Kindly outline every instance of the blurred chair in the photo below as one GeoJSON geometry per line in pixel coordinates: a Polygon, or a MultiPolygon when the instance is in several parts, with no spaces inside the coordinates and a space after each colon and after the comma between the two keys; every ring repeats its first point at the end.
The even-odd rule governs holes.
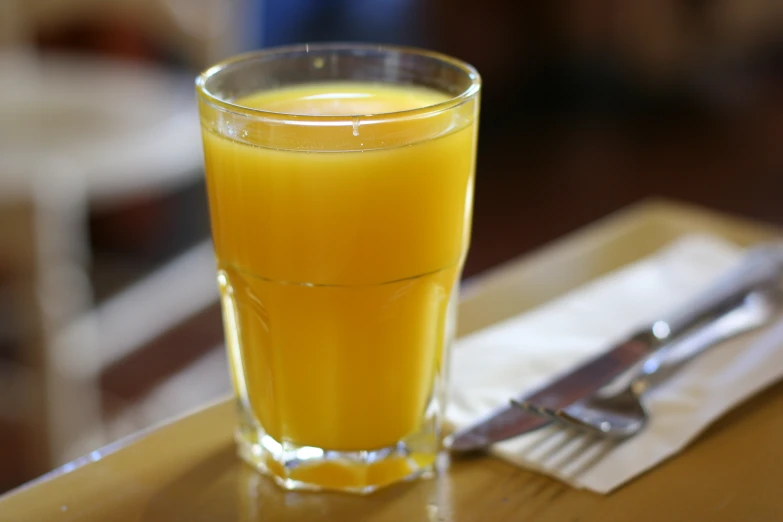
{"type": "MultiPolygon", "coordinates": [[[[39,53],[30,45],[41,26],[87,11],[94,12],[121,5],[137,14],[153,8],[150,3],[37,0],[27,2],[2,0],[0,7],[0,180],[0,335],[0,410],[0,491],[36,476],[108,442],[117,432],[108,429],[103,409],[107,398],[100,386],[104,372],[202,308],[218,302],[211,249],[208,242],[96,308],[86,272],[90,262],[87,216],[90,209],[111,207],[141,194],[170,191],[201,179],[201,147],[191,74],[177,75],[159,67],[96,57],[39,53]]],[[[173,10],[159,2],[153,7],[161,20],[168,19],[168,27],[178,26],[173,10]]],[[[191,50],[194,62],[212,59],[195,45],[191,50]]],[[[165,32],[166,22],[151,28],[165,32]]],[[[126,427],[135,430],[145,426],[138,424],[126,427]]]]}
{"type": "MultiPolygon", "coordinates": [[[[200,244],[105,302],[95,305],[86,271],[89,255],[86,221],[88,197],[84,173],[65,157],[45,156],[38,160],[5,151],[0,172],[0,288],[5,313],[0,314],[0,452],[0,490],[32,478],[122,436],[167,418],[230,390],[224,385],[228,375],[222,350],[218,359],[204,351],[214,353],[223,335],[214,322],[206,322],[207,329],[198,326],[200,313],[215,316],[218,297],[214,280],[214,258],[210,242],[200,244]],[[106,417],[106,402],[114,401],[104,388],[106,377],[127,381],[127,368],[119,364],[138,353],[164,350],[152,356],[156,362],[130,375],[134,390],[144,391],[135,401],[122,401],[123,408],[106,417]],[[160,375],[160,358],[172,358],[188,358],[168,374],[160,375]],[[191,339],[192,346],[181,346],[182,338],[167,338],[183,326],[197,337],[191,339]],[[210,382],[204,376],[219,376],[210,382]]],[[[163,372],[173,368],[164,361],[163,372]]]]}

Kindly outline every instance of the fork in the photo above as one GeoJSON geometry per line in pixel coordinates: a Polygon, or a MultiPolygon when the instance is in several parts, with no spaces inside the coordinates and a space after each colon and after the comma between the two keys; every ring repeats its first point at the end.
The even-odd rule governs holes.
{"type": "Polygon", "coordinates": [[[531,403],[512,400],[514,405],[564,425],[611,439],[623,439],[634,435],[643,429],[649,418],[640,397],[652,386],[665,380],[706,350],[731,338],[755,329],[769,322],[781,305],[781,289],[774,287],[750,292],[736,307],[712,321],[706,323],[656,353],[622,377],[602,389],[559,410],[554,410],[531,403]]]}

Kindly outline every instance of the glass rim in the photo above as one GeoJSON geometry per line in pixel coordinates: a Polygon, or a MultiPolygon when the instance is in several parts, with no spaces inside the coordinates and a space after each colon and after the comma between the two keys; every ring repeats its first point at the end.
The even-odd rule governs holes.
{"type": "Polygon", "coordinates": [[[442,53],[415,47],[380,44],[334,42],[334,43],[299,44],[280,46],[238,54],[221,61],[211,66],[198,75],[195,82],[198,95],[202,100],[216,108],[239,115],[249,116],[255,119],[302,125],[352,124],[355,118],[362,118],[362,123],[377,123],[404,120],[434,115],[457,107],[473,98],[480,92],[482,83],[480,74],[471,64],[442,53]],[[470,81],[467,88],[443,101],[435,104],[410,109],[369,114],[323,115],[307,115],[272,111],[245,106],[222,98],[207,89],[207,81],[233,65],[262,57],[314,51],[333,51],[359,50],[381,52],[387,51],[429,58],[454,66],[465,74],[470,81]]]}

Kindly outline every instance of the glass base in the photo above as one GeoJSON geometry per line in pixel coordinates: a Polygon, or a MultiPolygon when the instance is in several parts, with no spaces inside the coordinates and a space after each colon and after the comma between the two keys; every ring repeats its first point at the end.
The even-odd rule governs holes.
{"type": "Polygon", "coordinates": [[[334,451],[308,446],[299,446],[288,442],[280,443],[269,436],[254,430],[240,427],[236,433],[239,456],[254,468],[273,479],[278,485],[287,490],[338,491],[359,494],[367,494],[385,486],[398,482],[433,476],[439,447],[437,437],[429,436],[424,440],[402,441],[393,446],[373,450],[355,451],[334,451]]]}

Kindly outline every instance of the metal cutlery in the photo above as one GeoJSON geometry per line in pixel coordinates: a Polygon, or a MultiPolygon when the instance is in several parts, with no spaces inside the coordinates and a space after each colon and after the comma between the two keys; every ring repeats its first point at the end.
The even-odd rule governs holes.
{"type": "Polygon", "coordinates": [[[567,426],[596,434],[604,438],[621,439],[635,435],[644,428],[649,418],[641,399],[642,394],[653,386],[667,379],[699,355],[727,340],[767,324],[780,308],[783,301],[780,289],[775,286],[767,289],[750,292],[737,306],[714,320],[706,323],[650,357],[646,360],[626,378],[622,376],[602,390],[556,410],[539,405],[532,401],[512,401],[516,406],[567,426]]]}
{"type": "MultiPolygon", "coordinates": [[[[516,402],[534,404],[542,411],[558,411],[596,392],[608,383],[665,347],[670,343],[737,308],[751,292],[779,286],[783,270],[783,244],[767,244],[750,249],[739,264],[719,279],[716,283],[679,310],[654,322],[630,335],[601,354],[555,379],[543,387],[516,400],[516,402]]],[[[446,445],[454,454],[482,450],[490,444],[541,428],[551,422],[552,417],[539,415],[510,404],[493,412],[487,417],[446,437],[446,445]]]]}

